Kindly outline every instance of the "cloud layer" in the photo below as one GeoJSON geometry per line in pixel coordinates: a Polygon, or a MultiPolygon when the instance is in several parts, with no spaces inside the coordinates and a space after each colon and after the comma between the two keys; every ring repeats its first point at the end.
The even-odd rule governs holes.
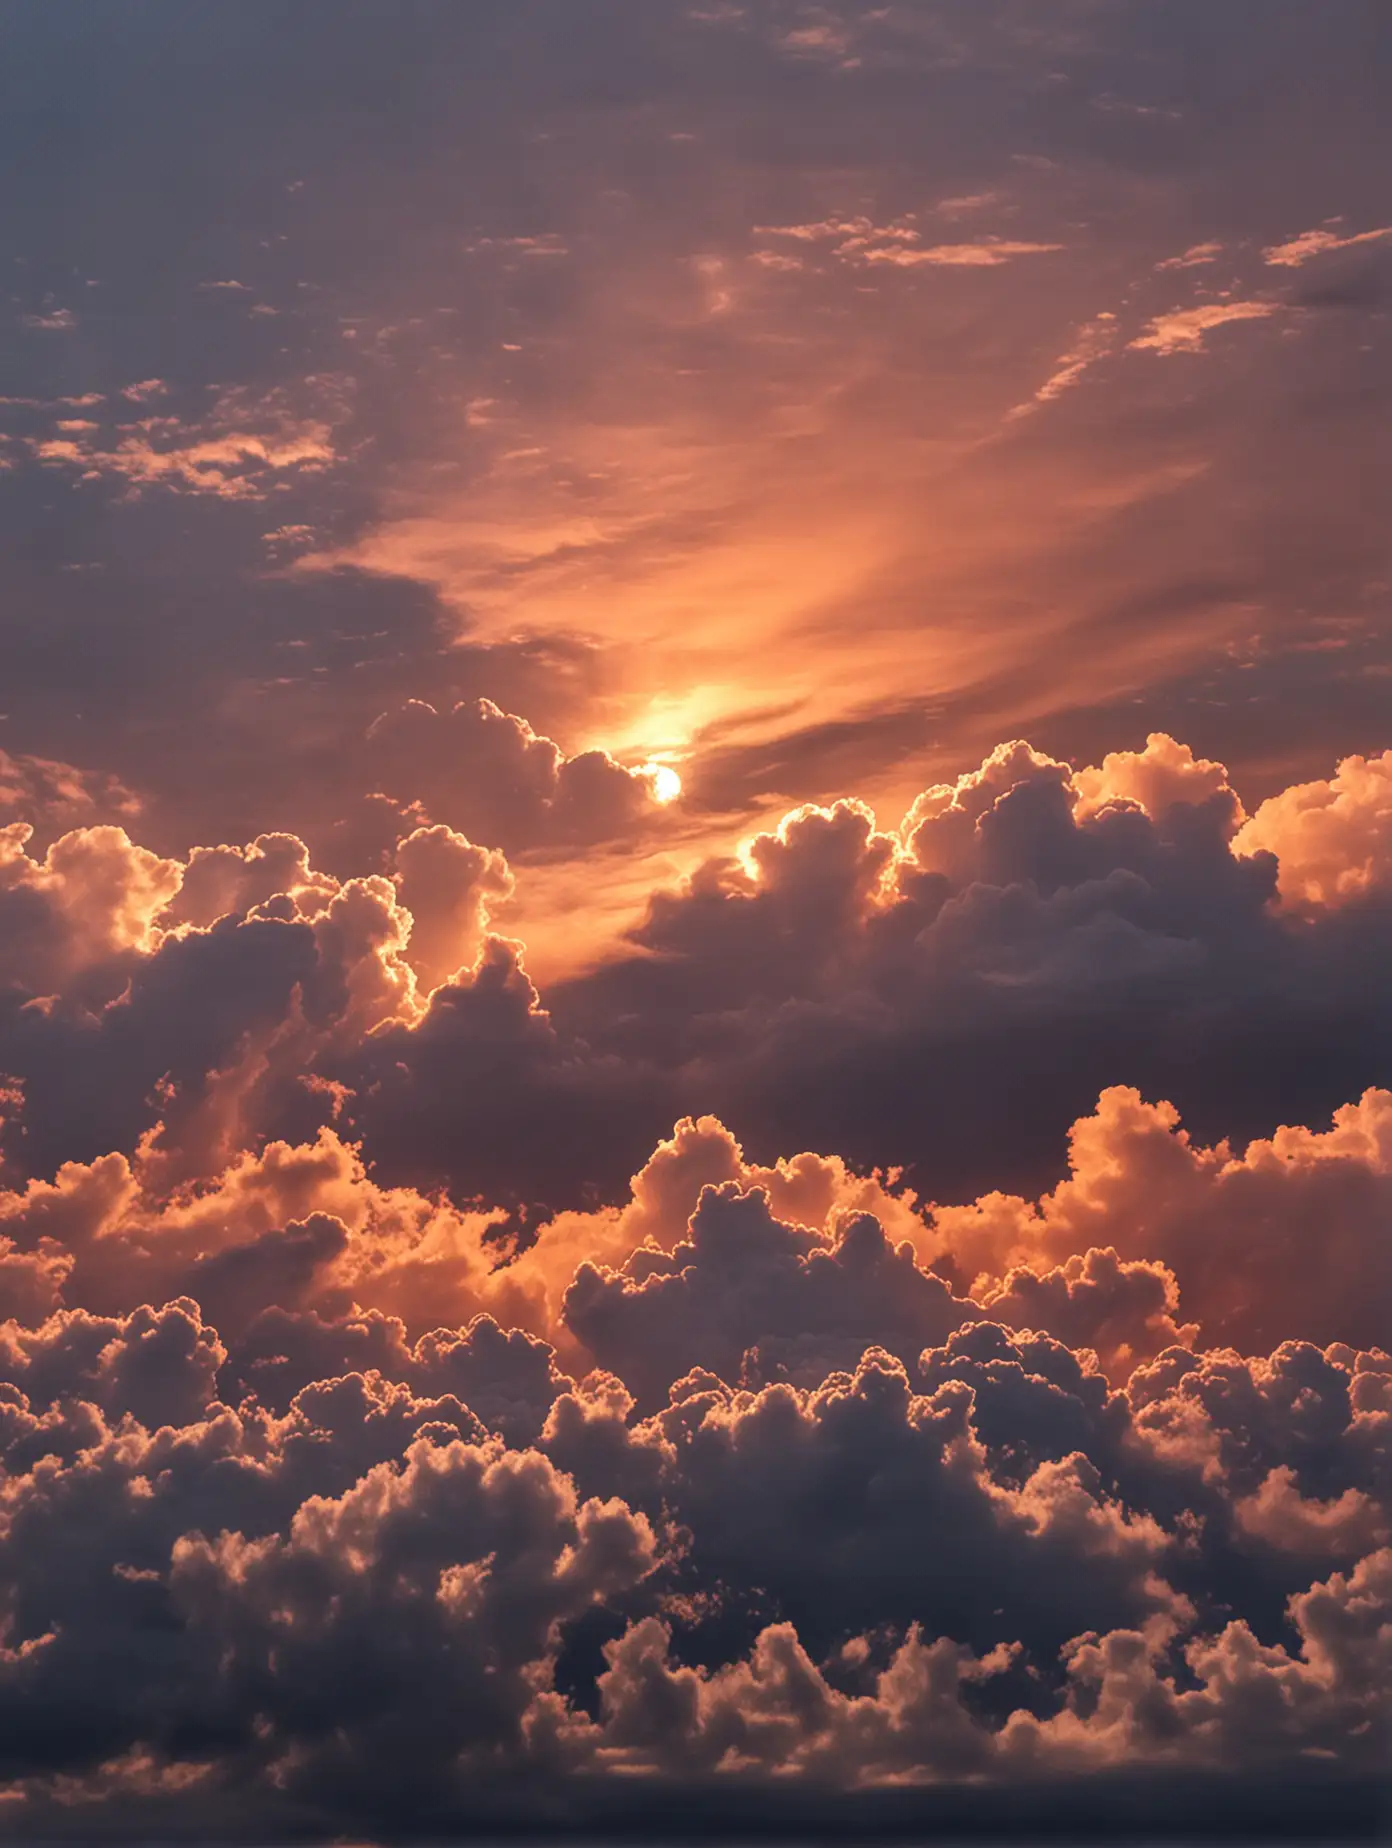
{"type": "MultiPolygon", "coordinates": [[[[4,1788],[21,1834],[83,1825],[188,1830],[218,1812],[243,1827],[458,1829],[477,1808],[544,1820],[547,1802],[623,1803],[627,1788],[879,1791],[1174,1774],[1259,1780],[1299,1762],[1338,1765],[1350,1792],[1379,1768],[1392,1614],[1392,1362],[1384,1352],[1392,1191],[1392,1092],[1371,1083],[1312,1121],[1231,1140],[1191,1133],[1166,1093],[1095,1078],[1117,1047],[1150,1039],[1177,1077],[1200,1024],[1229,1121],[1268,1119],[1286,1076],[1269,1072],[1273,1004],[1302,1002],[1308,1048],[1345,1036],[1323,1086],[1357,1068],[1342,997],[1382,1018],[1389,876],[1382,762],[1356,758],[1245,813],[1222,767],[1162,735],[1079,771],[1017,742],[918,798],[892,832],[858,801],[803,809],[653,897],[620,958],[544,997],[489,920],[515,889],[506,857],[438,821],[402,832],[376,875],[339,880],[289,833],[164,859],[109,822],[66,829],[39,855],[24,823],[9,827],[3,907],[7,1189],[0,1204],[0,1437],[4,1445],[4,1788]],[[991,1166],[996,1186],[954,1195],[953,1173],[991,1166]],[[1054,1180],[1020,1186],[1050,1137],[1054,1180]],[[935,1124],[937,1068],[960,1113],[935,1124]],[[1064,1138],[1057,1109],[1093,1087],[1064,1138]],[[1034,1043],[1020,1091],[1001,1076],[1034,1043]],[[851,1161],[818,1134],[839,1120],[851,1161]]],[[[565,764],[496,709],[463,717],[540,767],[533,803],[564,804],[565,764]]]]}

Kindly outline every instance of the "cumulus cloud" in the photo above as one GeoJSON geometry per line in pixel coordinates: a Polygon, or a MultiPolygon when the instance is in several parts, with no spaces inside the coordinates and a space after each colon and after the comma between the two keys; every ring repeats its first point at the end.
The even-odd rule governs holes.
{"type": "Polygon", "coordinates": [[[1145,1765],[1278,1769],[1290,1747],[1318,1754],[1347,1726],[1361,1742],[1355,1753],[1366,1767],[1376,1764],[1376,1748],[1363,1743],[1381,1721],[1376,1676],[1385,1670],[1380,1652],[1355,1643],[1349,1624],[1387,1609],[1392,1553],[1372,1556],[1350,1579],[1337,1574],[1290,1602],[1299,1648],[1263,1647],[1242,1622],[1185,1650],[1188,1688],[1162,1666],[1163,1651],[1143,1631],[1121,1630],[1081,1638],[1066,1652],[1067,1696],[1063,1710],[1044,1719],[1018,1707],[998,1730],[980,1721],[974,1689],[985,1691],[1011,1667],[1008,1649],[980,1655],[913,1630],[864,1693],[845,1693],[810,1657],[792,1624],[771,1625],[759,1634],[747,1658],[710,1674],[672,1660],[670,1632],[655,1618],[634,1626],[607,1650],[600,1722],[574,1729],[571,1746],[602,1764],[683,1774],[721,1769],[805,1775],[844,1786],[1030,1771],[1045,1774],[1145,1765]]]}
{"type": "MultiPolygon", "coordinates": [[[[1242,809],[1221,768],[1157,733],[1145,748],[1078,772],[1017,742],[997,749],[979,769],[922,793],[894,834],[854,801],[796,811],[734,856],[702,865],[679,887],[654,894],[629,955],[545,995],[558,1061],[581,1044],[598,1084],[634,1087],[633,1140],[617,1173],[590,1177],[613,1191],[674,1116],[709,1109],[768,1148],[829,1147],[865,1166],[911,1165],[911,1183],[942,1198],[1000,1175],[1003,1152],[979,1100],[993,1095],[1012,1123],[1007,1160],[1051,1162],[1068,1126],[1119,1076],[1177,1104],[1207,1133],[1268,1134],[1299,1097],[1302,1115],[1333,1109],[1384,1073],[1374,1046],[1388,997],[1379,975],[1381,914],[1371,907],[1324,918],[1313,933],[1290,929],[1275,909],[1279,863],[1266,851],[1233,852],[1242,809]],[[1301,989],[1322,994],[1316,1009],[1295,1004],[1301,989]],[[1208,1077],[1215,1055],[1227,1075],[1208,1077]],[[1201,1040],[1211,1065],[1195,1064],[1201,1040]]],[[[378,1108],[398,1084],[385,1073],[378,1108]]],[[[411,1045],[396,1049],[409,1071],[411,1045]]]]}
{"type": "MultiPolygon", "coordinates": [[[[1035,1206],[995,1193],[964,1208],[940,1207],[933,1214],[935,1228],[961,1272],[977,1279],[1021,1263],[1032,1270],[1102,1245],[1130,1260],[1156,1259],[1173,1272],[1185,1311],[1200,1318],[1208,1340],[1251,1346],[1268,1344],[1297,1323],[1314,1340],[1370,1345],[1380,1336],[1380,1306],[1392,1284],[1384,1226],[1392,1201],[1392,1093],[1372,1090],[1338,1111],[1328,1132],[1286,1127],[1235,1156],[1225,1144],[1205,1149],[1189,1140],[1172,1105],[1145,1103],[1135,1090],[1117,1087],[1103,1094],[1095,1114],[1074,1124],[1070,1137],[1070,1176],[1035,1206]]],[[[1166,1284],[1155,1303],[1156,1310],[1175,1307],[1166,1284]]]]}
{"type": "Polygon", "coordinates": [[[396,881],[401,902],[411,914],[412,923],[406,955],[420,982],[428,990],[476,961],[488,920],[490,905],[510,895],[514,884],[505,860],[499,852],[476,847],[465,837],[442,825],[416,830],[396,847],[396,881]]]}
{"type": "Polygon", "coordinates": [[[854,1364],[866,1347],[883,1344],[912,1357],[974,1312],[954,1299],[946,1284],[916,1267],[911,1246],[892,1247],[878,1221],[866,1213],[842,1220],[833,1243],[772,1218],[767,1194],[728,1184],[703,1191],[685,1239],[669,1254],[645,1246],[632,1255],[620,1273],[582,1264],[563,1302],[566,1324],[598,1359],[649,1405],[692,1368],[705,1368],[727,1378],[785,1374],[820,1380],[837,1365],[854,1364]]]}
{"type": "Polygon", "coordinates": [[[1342,762],[1332,778],[1293,786],[1264,801],[1242,828],[1234,844],[1238,853],[1271,852],[1280,862],[1280,891],[1283,902],[1293,910],[1307,912],[1346,903],[1386,889],[1392,880],[1392,750],[1371,759],[1353,755],[1342,762]]]}
{"type": "MultiPolygon", "coordinates": [[[[0,1194],[4,1791],[26,1831],[82,1805],[177,1833],[229,1800],[252,1836],[299,1816],[329,1833],[398,1819],[403,1765],[421,1828],[454,1828],[481,1803],[520,1815],[541,1789],[623,1802],[637,1772],[665,1787],[843,1791],[1174,1770],[1258,1776],[1302,1753],[1361,1774],[1382,1715],[1392,1478],[1392,1361],[1384,1351],[1392,1095],[1378,1087],[1247,1136],[1188,1132],[1170,1090],[1199,1038],[1158,1036],[1164,1088],[1094,1080],[1159,1019],[1186,1018],[1222,1067],[1221,1107],[1260,1089],[1272,995],[1369,1005],[1385,943],[1380,760],[1357,759],[1246,814],[1223,766],[1161,734],[1078,769],[1015,741],[917,799],[894,830],[858,801],[806,806],[662,892],[612,964],[543,996],[492,921],[526,871],[427,810],[402,826],[373,876],[333,877],[290,832],[163,859],[110,825],[68,828],[39,855],[13,824],[0,929],[11,987],[1,1028],[8,1184],[0,1194]],[[995,1184],[953,1191],[956,1127],[995,1184]],[[1017,1184],[1029,1132],[1056,1170],[1041,1186],[1017,1184]]],[[[517,838],[554,842],[557,808],[595,818],[635,780],[605,758],[585,769],[499,710],[407,719],[456,751],[462,738],[527,772],[517,838]]]]}
{"type": "Polygon", "coordinates": [[[1154,821],[1159,821],[1174,803],[1197,806],[1221,799],[1232,808],[1234,825],[1241,819],[1241,805],[1229,784],[1226,769],[1221,763],[1195,758],[1191,749],[1163,733],[1151,733],[1141,752],[1117,752],[1106,755],[1101,765],[1075,771],[1072,780],[1078,796],[1074,812],[1081,821],[1112,804],[1133,802],[1154,821]]]}
{"type": "Polygon", "coordinates": [[[165,912],[170,925],[187,924],[206,930],[223,917],[243,918],[278,895],[293,900],[297,915],[313,915],[327,904],[339,887],[338,881],[314,873],[304,841],[288,833],[264,834],[245,846],[193,847],[178,890],[165,912]]]}
{"type": "Polygon", "coordinates": [[[84,971],[127,952],[152,951],[158,941],[154,922],[178,889],[182,874],[180,865],[134,845],[121,827],[107,825],[71,830],[52,844],[41,861],[26,852],[34,831],[29,823],[15,822],[0,829],[0,903],[6,915],[0,930],[0,982],[36,995],[48,994],[84,971]]]}
{"type": "Polygon", "coordinates": [[[418,1332],[446,1321],[463,1325],[488,1308],[511,1324],[546,1332],[549,1317],[544,1294],[531,1277],[498,1266],[505,1251],[490,1244],[490,1231],[503,1216],[495,1210],[462,1210],[411,1189],[383,1189],[369,1177],[358,1152],[325,1127],[312,1142],[294,1146],[276,1142],[235,1159],[216,1179],[162,1192],[166,1169],[142,1150],[133,1163],[116,1152],[90,1164],[66,1164],[52,1183],[36,1181],[0,1197],[0,1227],[19,1263],[41,1264],[67,1302],[119,1313],[151,1295],[190,1294],[216,1308],[219,1325],[238,1333],[263,1310],[290,1309],[340,1317],[360,1300],[418,1332]]]}
{"type": "Polygon", "coordinates": [[[652,782],[642,771],[626,769],[600,750],[567,756],[553,740],[537,734],[527,722],[486,699],[461,702],[445,712],[416,699],[379,716],[368,732],[364,764],[379,792],[425,807],[432,821],[452,827],[511,853],[540,845],[594,842],[625,834],[654,810],[652,782]]]}
{"type": "MultiPolygon", "coordinates": [[[[113,831],[74,831],[37,861],[12,840],[12,905],[29,918],[30,967],[14,962],[14,1008],[0,1027],[0,1067],[23,1081],[26,1167],[40,1176],[156,1132],[159,1148],[185,1147],[180,1179],[218,1170],[256,1134],[299,1137],[314,1099],[369,1145],[385,1176],[563,1209],[595,1189],[613,1201],[675,1119],[709,1110],[774,1153],[817,1147],[849,1156],[858,1170],[909,1166],[911,1186],[949,1200],[988,1182],[1033,1178],[1117,1071],[1153,1098],[1170,1097],[1198,1127],[1268,1135],[1296,1099],[1304,1116],[1335,1108],[1375,1078],[1380,999],[1376,877],[1362,894],[1297,931],[1273,907],[1279,862],[1254,836],[1221,768],[1157,733],[1143,749],[1076,772],[1020,744],[1000,747],[980,769],[922,794],[894,833],[857,802],[797,810],[734,857],[700,866],[683,887],[655,893],[628,950],[592,975],[537,995],[518,946],[488,934],[515,878],[499,854],[442,823],[404,826],[378,875],[343,882],[316,869],[298,837],[281,833],[164,862],[113,831]],[[101,850],[106,911],[53,920],[54,903],[101,850]],[[1012,1147],[999,1149],[974,1099],[983,1086],[1012,1101],[1012,1147]],[[1201,1032],[1227,1063],[1221,1106],[1187,1051],[1201,1032]],[[1021,1041],[1068,1046],[1045,1080],[1021,1041]],[[547,1132],[526,1164],[516,1154],[534,1122],[547,1132]],[[72,1092],[77,1047],[91,1089],[72,1092]],[[1320,1008],[1296,1008],[1295,994],[1314,987],[1320,1008]]],[[[555,766],[553,745],[539,752],[507,721],[500,735],[555,766]]],[[[1328,803],[1337,817],[1351,808],[1348,768],[1328,803]]],[[[1376,803],[1359,797],[1360,828],[1376,837],[1376,803]]]]}
{"type": "Polygon", "coordinates": [[[157,857],[111,826],[71,830],[52,843],[42,861],[27,852],[28,823],[0,829],[0,904],[10,908],[3,944],[11,1005],[0,1036],[24,1096],[25,1167],[42,1175],[116,1144],[164,1167],[164,1186],[215,1174],[258,1136],[294,1119],[312,1091],[341,1105],[342,1094],[315,1074],[316,1063],[352,1052],[378,1026],[423,1016],[430,989],[480,956],[491,905],[507,898],[513,882],[504,857],[442,827],[416,829],[394,845],[388,873],[341,881],[314,868],[303,840],[286,833],[264,834],[246,846],[196,847],[186,862],[157,857]],[[80,1044],[90,1068],[90,1093],[75,1087],[70,1062],[80,1044]]]}
{"type": "Polygon", "coordinates": [[[1267,1767],[1283,1752],[1315,1750],[1368,1766],[1387,1676],[1378,1640],[1389,1593],[1366,1441],[1352,1399],[1363,1357],[1286,1354],[1242,1365],[1163,1357],[1133,1401],[1108,1391],[1060,1344],[980,1325],[924,1355],[916,1391],[903,1365],[876,1351],[815,1389],[736,1390],[700,1372],[680,1383],[664,1410],[639,1423],[615,1382],[575,1386],[547,1371],[545,1351],[480,1323],[466,1343],[419,1344],[407,1361],[432,1379],[356,1371],[301,1387],[280,1413],[217,1398],[226,1350],[188,1299],[116,1319],[71,1313],[0,1339],[0,1435],[7,1461],[4,1563],[12,1615],[2,1679],[9,1799],[28,1820],[80,1792],[93,1802],[137,1792],[146,1824],[168,1817],[171,1792],[258,1793],[262,1830],[288,1803],[326,1829],[387,1814],[410,1767],[413,1813],[440,1825],[524,1778],[659,1772],[676,1779],[804,1777],[825,1790],[1136,1767],[1267,1767]],[[1246,1612],[1213,1624],[1175,1581],[1214,1572],[1235,1546],[1250,1595],[1275,1557],[1290,1637],[1264,1642],[1246,1612]],[[568,1642],[599,1612],[605,1627],[582,1701],[568,1642]],[[461,1395],[510,1407],[530,1398],[529,1422],[492,1436],[461,1395]],[[1175,1489],[1206,1517],[1198,1526],[1166,1504],[1175,1489]],[[1278,1735],[1254,1717],[1276,1700],[1278,1735]]]}
{"type": "Polygon", "coordinates": [[[687,1241],[692,1219],[708,1187],[758,1193],[772,1218],[808,1229],[819,1240],[830,1243],[841,1226],[858,1216],[872,1215],[891,1241],[926,1251],[931,1238],[912,1191],[898,1184],[894,1176],[857,1174],[839,1157],[805,1152],[764,1165],[748,1161],[736,1137],[714,1116],[681,1119],[630,1180],[626,1203],[594,1211],[561,1211],[550,1217],[509,1265],[512,1278],[542,1291],[558,1324],[561,1300],[582,1261],[619,1272],[641,1251],[669,1256],[687,1241]]]}

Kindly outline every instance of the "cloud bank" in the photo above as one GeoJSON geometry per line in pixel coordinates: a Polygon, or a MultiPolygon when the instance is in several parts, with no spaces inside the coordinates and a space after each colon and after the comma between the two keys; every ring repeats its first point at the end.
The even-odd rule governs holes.
{"type": "MultiPolygon", "coordinates": [[[[653,895],[615,959],[542,995],[493,919],[526,874],[446,820],[403,826],[376,874],[339,879],[288,832],[161,857],[113,822],[81,822],[86,793],[51,771],[27,773],[28,800],[55,805],[42,854],[28,821],[7,827],[0,914],[5,1190],[0,1196],[3,1819],[15,1834],[121,1833],[459,1831],[479,1817],[638,1816],[657,1791],[778,1806],[960,1791],[1092,1791],[1100,1818],[1124,1779],[1177,1778],[1248,1790],[1303,1765],[1351,1802],[1380,1769],[1392,1629],[1391,1097],[1385,1067],[1390,886],[1386,760],[1356,757],[1245,812],[1223,766],[1162,735],[1079,770],[1017,741],[918,797],[893,829],[857,800],[805,807],[653,895]]],[[[594,804],[612,827],[641,825],[631,776],[609,760],[568,759],[498,708],[417,709],[377,734],[404,806],[510,788],[527,826],[567,830],[594,804]]]]}

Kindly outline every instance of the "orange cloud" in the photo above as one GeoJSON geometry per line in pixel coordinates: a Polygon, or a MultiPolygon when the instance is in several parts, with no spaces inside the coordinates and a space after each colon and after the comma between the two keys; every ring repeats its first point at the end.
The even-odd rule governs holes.
{"type": "Polygon", "coordinates": [[[1235,837],[1234,852],[1272,851],[1280,860],[1280,890],[1283,903],[1291,909],[1308,911],[1344,904],[1387,888],[1392,881],[1392,750],[1370,759],[1355,755],[1343,760],[1333,778],[1293,786],[1264,801],[1235,837]]]}
{"type": "Polygon", "coordinates": [[[1162,355],[1199,351],[1204,347],[1207,334],[1215,328],[1239,322],[1269,318],[1278,312],[1278,304],[1256,300],[1206,304],[1190,309],[1172,311],[1155,317],[1143,333],[1130,342],[1131,349],[1153,351],[1162,355]]]}
{"type": "Polygon", "coordinates": [[[1290,240],[1264,249],[1262,255],[1268,265],[1283,267],[1299,267],[1319,256],[1332,252],[1382,241],[1392,236],[1392,226],[1347,235],[1325,228],[1318,228],[1305,232],[1290,240]]]}
{"type": "Polygon", "coordinates": [[[1184,1311],[1200,1321],[1207,1342],[1231,1342],[1249,1351],[1274,1341],[1278,1331],[1298,1325],[1316,1340],[1374,1345],[1383,1331],[1373,1305],[1392,1284],[1381,1226],[1392,1203],[1392,1092],[1372,1091],[1338,1111],[1328,1132],[1289,1127],[1251,1143],[1240,1157],[1224,1145],[1206,1149],[1191,1142],[1169,1104],[1147,1105],[1133,1089],[1116,1087],[1102,1094],[1096,1114],[1076,1122],[1070,1135],[1070,1177],[1036,1203],[992,1193],[965,1207],[937,1206],[931,1216],[935,1234],[978,1296],[1015,1264],[1037,1272],[1095,1247],[1110,1246],[1125,1260],[1157,1260],[1174,1273],[1184,1311]]]}

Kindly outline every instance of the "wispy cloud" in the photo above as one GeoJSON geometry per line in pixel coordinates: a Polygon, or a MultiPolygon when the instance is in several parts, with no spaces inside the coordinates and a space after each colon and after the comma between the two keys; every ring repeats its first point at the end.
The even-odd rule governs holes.
{"type": "Polygon", "coordinates": [[[1298,267],[1321,255],[1361,245],[1378,242],[1392,237],[1392,225],[1358,233],[1343,235],[1334,230],[1323,228],[1309,230],[1286,242],[1265,248],[1262,255],[1269,266],[1298,267]]]}
{"type": "Polygon", "coordinates": [[[753,226],[755,235],[786,238],[803,242],[814,242],[838,238],[865,241],[889,238],[916,239],[919,235],[909,219],[899,219],[880,227],[869,216],[857,215],[852,217],[828,217],[821,220],[781,225],[763,224],[753,226]]]}
{"type": "Polygon", "coordinates": [[[818,60],[851,71],[859,66],[860,58],[853,53],[857,37],[854,23],[819,7],[809,12],[799,24],[778,33],[774,41],[777,49],[795,58],[818,60]]]}
{"type": "Polygon", "coordinates": [[[541,258],[569,255],[569,247],[560,235],[553,233],[534,235],[490,236],[479,238],[466,247],[470,254],[491,251],[527,258],[541,258]]]}
{"type": "MultiPolygon", "coordinates": [[[[759,236],[784,238],[806,243],[833,242],[832,255],[848,263],[908,268],[927,266],[974,268],[998,267],[1020,256],[1055,252],[1065,248],[1060,243],[986,236],[969,242],[926,245],[910,214],[881,226],[865,215],[783,225],[755,225],[754,232],[759,236]]],[[[959,200],[951,203],[964,210],[979,201],[959,200]]]]}
{"type": "Polygon", "coordinates": [[[1015,407],[1009,415],[1012,420],[1027,415],[1038,406],[1054,401],[1076,384],[1095,363],[1114,349],[1118,331],[1115,314],[1104,310],[1082,326],[1070,347],[1055,361],[1055,370],[1030,399],[1015,407]]]}
{"type": "MultiPolygon", "coordinates": [[[[293,474],[320,473],[339,460],[330,423],[319,417],[299,417],[273,398],[255,402],[242,393],[226,393],[203,418],[191,420],[175,416],[147,416],[106,428],[91,420],[60,419],[52,427],[52,435],[31,438],[27,448],[44,465],[76,470],[83,480],[124,483],[132,493],[159,486],[178,493],[246,501],[264,499],[293,474]]],[[[147,381],[121,395],[138,399],[154,395],[159,381],[147,381]]]]}
{"type": "Polygon", "coordinates": [[[957,196],[941,199],[933,209],[936,216],[954,219],[999,203],[1002,195],[994,190],[957,196]]]}
{"type": "Polygon", "coordinates": [[[1142,334],[1129,343],[1132,349],[1153,351],[1163,355],[1198,351],[1203,347],[1206,335],[1213,329],[1226,324],[1271,317],[1277,312],[1278,304],[1257,300],[1246,300],[1224,303],[1213,303],[1160,315],[1151,320],[1142,334]]]}
{"type": "Polygon", "coordinates": [[[1207,242],[1194,245],[1179,255],[1165,259],[1155,265],[1157,271],[1169,271],[1203,266],[1213,262],[1222,253],[1223,247],[1220,242],[1207,242]]]}
{"type": "Polygon", "coordinates": [[[860,258],[866,263],[906,268],[925,266],[973,268],[997,267],[1021,256],[1057,252],[1065,247],[1060,243],[989,238],[978,242],[940,245],[921,248],[903,245],[889,245],[866,250],[860,258]]]}

